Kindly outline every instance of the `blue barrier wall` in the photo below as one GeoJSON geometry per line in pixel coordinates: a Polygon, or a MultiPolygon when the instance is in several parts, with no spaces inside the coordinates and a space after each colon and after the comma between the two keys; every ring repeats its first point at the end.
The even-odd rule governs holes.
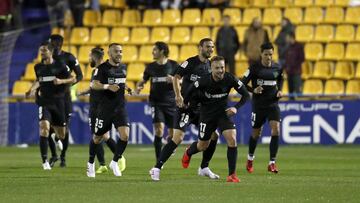
{"type": "MultiPolygon", "coordinates": [[[[284,144],[360,144],[360,101],[323,101],[319,102],[309,101],[297,102],[281,102],[280,105],[282,122],[281,125],[281,143],[284,144]]],[[[24,143],[33,144],[38,142],[39,133],[38,126],[38,109],[36,105],[32,103],[10,103],[8,144],[15,144],[24,143]]],[[[129,113],[130,125],[130,143],[135,144],[148,144],[152,143],[153,137],[152,132],[151,111],[148,103],[127,103],[127,108],[129,113]]],[[[71,123],[71,133],[73,143],[80,144],[88,144],[90,137],[90,133],[88,123],[88,111],[89,105],[86,103],[74,103],[73,108],[73,115],[71,123]]],[[[244,107],[240,109],[234,119],[237,126],[237,138],[239,143],[247,144],[251,131],[251,104],[247,103],[244,107]]],[[[184,143],[190,143],[197,138],[197,129],[192,125],[186,133],[184,143]]],[[[269,144],[270,132],[268,125],[265,125],[261,142],[269,144]]],[[[111,135],[115,136],[114,128],[111,135]]],[[[223,137],[220,142],[224,142],[223,137]]]]}

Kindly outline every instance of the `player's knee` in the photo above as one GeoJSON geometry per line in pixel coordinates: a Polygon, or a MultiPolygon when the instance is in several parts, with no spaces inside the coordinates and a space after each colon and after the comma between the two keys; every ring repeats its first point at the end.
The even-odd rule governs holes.
{"type": "Polygon", "coordinates": [[[174,135],[172,139],[173,142],[178,145],[179,144],[183,141],[183,136],[181,135],[174,135]]]}
{"type": "Polygon", "coordinates": [[[213,132],[211,136],[211,140],[217,140],[219,136],[219,135],[216,131],[214,132],[213,132]]]}
{"type": "Polygon", "coordinates": [[[49,133],[49,130],[45,128],[40,128],[40,136],[43,137],[48,137],[49,133]]]}
{"type": "Polygon", "coordinates": [[[155,130],[155,136],[162,137],[163,133],[163,129],[160,127],[156,127],[155,130]]]}
{"type": "Polygon", "coordinates": [[[205,142],[199,142],[197,145],[198,150],[200,151],[204,151],[208,148],[209,144],[209,141],[205,142]]]}
{"type": "Polygon", "coordinates": [[[253,139],[257,140],[260,136],[261,134],[261,129],[254,129],[252,132],[251,137],[252,135],[253,139]]]}
{"type": "Polygon", "coordinates": [[[96,144],[100,144],[102,140],[102,138],[103,137],[99,136],[94,135],[93,138],[94,143],[96,144]]]}

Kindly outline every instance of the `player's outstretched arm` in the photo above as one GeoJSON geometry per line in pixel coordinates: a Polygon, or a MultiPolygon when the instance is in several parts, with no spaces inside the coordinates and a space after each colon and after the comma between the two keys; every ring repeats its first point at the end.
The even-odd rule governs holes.
{"type": "Polygon", "coordinates": [[[147,81],[143,79],[144,80],[142,80],[138,82],[137,81],[135,93],[138,94],[139,94],[144,87],[144,86],[147,81]]]}
{"type": "Polygon", "coordinates": [[[38,89],[40,85],[38,81],[34,81],[32,85],[29,90],[25,93],[25,98],[29,98],[31,96],[35,94],[36,89],[38,89]]]}

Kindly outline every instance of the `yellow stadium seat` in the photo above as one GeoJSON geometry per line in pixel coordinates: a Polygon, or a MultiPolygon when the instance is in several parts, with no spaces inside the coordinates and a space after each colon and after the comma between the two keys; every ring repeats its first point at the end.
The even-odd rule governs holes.
{"type": "Polygon", "coordinates": [[[355,74],[355,78],[360,79],[360,62],[358,62],[357,65],[355,74]]]}
{"type": "Polygon", "coordinates": [[[243,43],[245,35],[245,33],[248,28],[247,26],[236,26],[235,28],[237,32],[238,36],[240,42],[243,43]]]}
{"type": "Polygon", "coordinates": [[[347,46],[345,55],[345,59],[347,60],[360,61],[360,43],[349,43],[347,46]]]}
{"type": "Polygon", "coordinates": [[[165,25],[171,26],[172,25],[179,25],[181,21],[181,14],[179,9],[168,9],[163,11],[163,15],[162,24],[165,25]]]}
{"type": "Polygon", "coordinates": [[[149,63],[153,61],[153,57],[152,53],[153,47],[152,45],[142,45],[140,48],[139,55],[139,57],[138,61],[140,62],[149,63]]]}
{"type": "Polygon", "coordinates": [[[251,24],[251,23],[255,17],[259,17],[261,20],[262,14],[261,16],[261,12],[259,8],[247,8],[249,9],[245,9],[243,13],[243,20],[242,24],[246,24],[247,25],[251,24]]]}
{"type": "Polygon", "coordinates": [[[262,23],[266,25],[279,25],[281,21],[282,17],[282,13],[280,9],[281,8],[265,8],[264,11],[262,23]]]}
{"type": "Polygon", "coordinates": [[[334,0],[315,0],[315,2],[314,2],[316,6],[326,7],[330,6],[334,4],[334,0]]]}
{"type": "Polygon", "coordinates": [[[182,24],[185,25],[192,25],[192,26],[200,24],[201,20],[201,13],[199,9],[184,9],[183,11],[182,24]]]}
{"type": "Polygon", "coordinates": [[[157,41],[169,42],[170,38],[170,29],[167,27],[156,27],[152,29],[151,34],[151,42],[153,43],[157,41]]]}
{"type": "Polygon", "coordinates": [[[134,44],[141,44],[148,43],[150,40],[149,29],[145,27],[135,27],[137,28],[133,28],[131,32],[130,42],[134,44]]]}
{"type": "Polygon", "coordinates": [[[110,42],[109,31],[107,28],[103,27],[96,27],[98,28],[93,28],[91,31],[90,44],[100,45],[109,43],[110,42]]]}
{"type": "Polygon", "coordinates": [[[339,60],[344,58],[345,48],[344,49],[344,44],[340,43],[328,43],[325,48],[325,50],[324,59],[331,60],[339,60]]]}
{"type": "Polygon", "coordinates": [[[333,78],[338,79],[348,80],[354,77],[355,73],[354,67],[352,62],[350,62],[340,61],[336,63],[336,65],[333,78]]]}
{"type": "Polygon", "coordinates": [[[246,57],[244,52],[242,51],[238,52],[237,52],[235,56],[235,60],[238,61],[246,61],[247,62],[248,61],[247,57],[246,57]]]}
{"type": "Polygon", "coordinates": [[[25,70],[25,74],[24,75],[23,80],[28,80],[32,81],[36,80],[36,76],[35,72],[34,67],[36,64],[37,63],[28,63],[26,66],[25,70]]]}
{"type": "Polygon", "coordinates": [[[356,32],[355,41],[359,42],[360,40],[360,26],[358,26],[356,32]]]}
{"type": "Polygon", "coordinates": [[[347,80],[346,90],[346,94],[348,95],[355,94],[359,95],[360,93],[360,80],[349,80],[348,82],[347,80]]]}
{"type": "Polygon", "coordinates": [[[207,8],[203,10],[202,15],[202,22],[200,22],[204,25],[219,25],[221,21],[221,13],[219,9],[215,8],[207,8]]]}
{"type": "Polygon", "coordinates": [[[140,24],[141,20],[140,14],[139,10],[124,10],[122,18],[122,25],[127,26],[136,26],[134,25],[140,24]]]}
{"type": "Polygon", "coordinates": [[[323,56],[323,46],[319,43],[308,43],[306,44],[305,45],[305,55],[307,60],[318,60],[322,58],[323,56]]]}
{"type": "Polygon", "coordinates": [[[25,95],[26,92],[31,88],[32,84],[32,82],[28,81],[16,81],[13,86],[12,93],[12,95],[20,96],[21,95],[25,95]]]}
{"type": "Polygon", "coordinates": [[[79,48],[79,52],[78,59],[80,63],[88,63],[89,61],[89,55],[93,46],[88,45],[84,45],[79,48]]]}
{"type": "Polygon", "coordinates": [[[113,5],[114,8],[119,8],[123,9],[126,8],[126,0],[114,0],[113,5]]]}
{"type": "Polygon", "coordinates": [[[314,41],[321,42],[328,42],[333,40],[334,36],[334,27],[331,25],[319,25],[317,26],[316,27],[314,41]]]}
{"type": "Polygon", "coordinates": [[[302,68],[302,72],[301,77],[303,80],[306,80],[310,78],[313,72],[313,67],[311,62],[307,61],[305,61],[304,63],[303,61],[301,68],[302,68]]]}
{"type": "Polygon", "coordinates": [[[296,40],[300,42],[308,42],[313,41],[314,35],[314,27],[311,25],[298,25],[295,31],[296,35],[296,40]]]}
{"type": "Polygon", "coordinates": [[[99,0],[99,3],[101,7],[113,7],[113,0],[99,0]]]}
{"type": "Polygon", "coordinates": [[[105,10],[102,16],[102,25],[105,26],[114,27],[112,26],[117,26],[121,25],[121,12],[118,10],[112,9],[108,9],[110,10],[105,10]]]}
{"type": "Polygon", "coordinates": [[[270,26],[263,26],[263,28],[267,31],[269,39],[271,40],[269,41],[273,41],[273,34],[272,27],[270,26]]]}
{"type": "Polygon", "coordinates": [[[344,87],[344,82],[342,80],[330,79],[332,80],[327,80],[325,84],[325,88],[324,93],[325,95],[338,94],[344,94],[345,86],[344,87]]]}
{"type": "Polygon", "coordinates": [[[347,7],[345,18],[345,23],[358,24],[360,24],[360,7],[347,7]]]}
{"type": "Polygon", "coordinates": [[[211,32],[211,39],[215,42],[216,41],[216,37],[219,29],[221,27],[213,27],[212,31],[211,32]]]}
{"type": "Polygon", "coordinates": [[[313,5],[313,0],[294,0],[294,6],[297,7],[308,7],[313,5]]]}
{"type": "Polygon", "coordinates": [[[125,63],[130,63],[128,62],[132,63],[137,61],[138,57],[138,51],[136,46],[128,45],[124,45],[126,46],[122,46],[123,55],[122,57],[122,61],[125,63]]]}
{"type": "Polygon", "coordinates": [[[304,22],[304,23],[311,24],[317,24],[323,21],[323,9],[320,7],[308,7],[305,9],[304,22]]]}
{"type": "Polygon", "coordinates": [[[333,73],[333,63],[332,63],[328,61],[319,61],[315,63],[313,73],[311,77],[311,78],[322,79],[328,79],[332,77],[333,73]]]}
{"type": "Polygon", "coordinates": [[[241,78],[245,75],[244,74],[249,67],[248,63],[246,61],[242,61],[240,62],[236,62],[235,75],[240,78],[241,78]]]}
{"type": "Polygon", "coordinates": [[[160,25],[162,19],[162,15],[161,10],[157,9],[147,9],[146,11],[145,9],[143,20],[143,25],[150,26],[160,25]]]}
{"type": "Polygon", "coordinates": [[[293,5],[293,0],[273,0],[273,5],[274,7],[285,8],[289,7],[293,5]]]}
{"type": "Polygon", "coordinates": [[[88,65],[85,71],[83,71],[84,75],[84,80],[91,80],[91,79],[93,68],[91,68],[89,64],[88,65]]]}
{"type": "Polygon", "coordinates": [[[129,43],[130,39],[130,32],[129,28],[123,27],[115,27],[117,28],[113,28],[111,32],[111,42],[117,42],[115,43],[125,44],[129,43]]]}
{"type": "Polygon", "coordinates": [[[79,45],[86,44],[89,42],[90,38],[89,29],[85,27],[76,27],[72,29],[72,31],[70,41],[71,44],[79,45]]]}
{"type": "Polygon", "coordinates": [[[288,81],[286,80],[284,80],[282,90],[281,90],[283,94],[287,95],[288,93],[289,95],[288,81]]]}
{"type": "Polygon", "coordinates": [[[130,81],[138,81],[142,79],[144,70],[145,70],[145,64],[141,63],[131,63],[128,65],[127,72],[127,80],[130,81]]]}
{"type": "Polygon", "coordinates": [[[210,31],[209,27],[194,27],[192,31],[192,33],[191,42],[194,43],[198,44],[199,43],[201,39],[205,38],[209,38],[211,37],[210,32],[210,31]]]}
{"type": "Polygon", "coordinates": [[[336,30],[335,41],[340,42],[349,42],[354,40],[355,36],[355,29],[353,25],[338,25],[336,30]]]}
{"type": "Polygon", "coordinates": [[[279,24],[277,27],[276,25],[273,29],[273,34],[271,40],[271,41],[275,41],[276,38],[279,34],[281,30],[281,26],[279,24]]]}
{"type": "Polygon", "coordinates": [[[336,6],[347,7],[349,6],[350,0],[333,0],[336,2],[334,2],[336,6]]]}
{"type": "Polygon", "coordinates": [[[176,27],[174,28],[173,28],[171,36],[171,43],[181,44],[186,43],[190,41],[190,31],[189,27],[176,27]]]}
{"type": "Polygon", "coordinates": [[[230,7],[242,8],[246,8],[250,6],[249,4],[250,4],[249,0],[232,0],[231,3],[232,6],[230,7]]]}
{"type": "Polygon", "coordinates": [[[232,18],[231,19],[230,23],[234,25],[237,25],[241,23],[241,10],[236,8],[226,8],[225,10],[224,8],[223,15],[228,15],[232,18]]]}
{"type": "Polygon", "coordinates": [[[180,52],[179,61],[184,61],[190,57],[191,57],[198,54],[198,46],[196,45],[182,45],[180,49],[180,52]]]}
{"type": "Polygon", "coordinates": [[[83,18],[83,25],[85,26],[89,26],[93,27],[99,25],[101,21],[101,13],[97,11],[93,10],[85,10],[83,18]]]}
{"type": "Polygon", "coordinates": [[[302,23],[303,19],[303,12],[301,8],[295,7],[291,7],[289,8],[285,8],[284,15],[286,17],[294,24],[296,25],[302,23]]]}
{"type": "Polygon", "coordinates": [[[178,61],[179,53],[179,49],[177,45],[169,45],[169,58],[175,61],[178,61]]]}
{"type": "Polygon", "coordinates": [[[310,80],[305,80],[303,90],[303,94],[322,95],[323,93],[323,85],[321,80],[317,79],[308,79],[310,80]]]}
{"type": "Polygon", "coordinates": [[[326,9],[324,22],[327,23],[336,24],[340,23],[344,21],[344,12],[343,8],[339,7],[329,7],[326,9]]]}
{"type": "Polygon", "coordinates": [[[250,6],[253,7],[266,8],[270,7],[271,3],[272,5],[272,0],[253,0],[251,1],[250,2],[250,6]]]}

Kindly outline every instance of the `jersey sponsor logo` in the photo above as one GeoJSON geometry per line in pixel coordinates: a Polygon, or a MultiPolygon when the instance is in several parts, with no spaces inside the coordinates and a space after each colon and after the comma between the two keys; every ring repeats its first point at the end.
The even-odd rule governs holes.
{"type": "Polygon", "coordinates": [[[198,80],[198,79],[201,77],[195,74],[191,74],[190,79],[190,80],[194,82],[198,80]]]}
{"type": "Polygon", "coordinates": [[[211,94],[207,92],[204,93],[206,97],[210,99],[213,98],[217,99],[220,98],[226,97],[228,94],[229,93],[215,94],[211,94]]]}
{"type": "Polygon", "coordinates": [[[186,68],[188,64],[188,61],[184,61],[181,65],[182,68],[186,68]]]}
{"type": "Polygon", "coordinates": [[[275,80],[269,80],[257,79],[257,85],[262,86],[273,86],[277,85],[277,81],[275,80]]]}
{"type": "Polygon", "coordinates": [[[108,78],[108,84],[118,84],[125,83],[126,82],[126,78],[108,78]]]}
{"type": "Polygon", "coordinates": [[[276,78],[280,75],[279,74],[278,72],[273,72],[274,77],[276,78]]]}
{"type": "Polygon", "coordinates": [[[39,77],[39,82],[48,82],[52,81],[57,77],[53,76],[46,76],[44,77],[39,77]]]}
{"type": "Polygon", "coordinates": [[[167,77],[152,77],[152,82],[154,83],[163,82],[167,82],[167,77]]]}
{"type": "Polygon", "coordinates": [[[285,112],[286,111],[290,111],[307,112],[326,111],[335,112],[339,112],[343,111],[344,107],[345,106],[341,103],[312,103],[308,104],[302,103],[280,103],[279,106],[280,110],[285,112]]]}

